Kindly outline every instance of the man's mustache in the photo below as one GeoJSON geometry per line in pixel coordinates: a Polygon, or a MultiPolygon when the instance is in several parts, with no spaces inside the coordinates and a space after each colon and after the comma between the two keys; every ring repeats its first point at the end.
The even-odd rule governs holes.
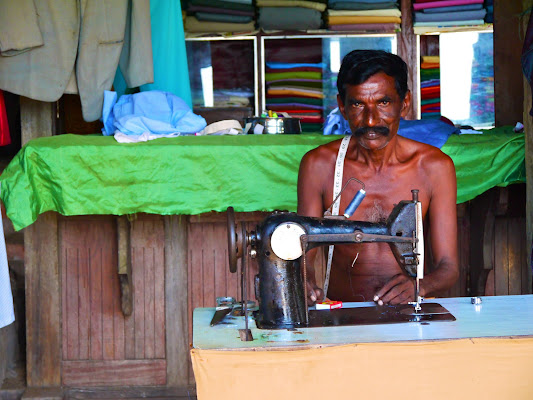
{"type": "Polygon", "coordinates": [[[387,127],[378,126],[376,127],[363,127],[356,129],[353,133],[353,135],[359,137],[369,133],[376,133],[384,136],[388,136],[390,133],[390,129],[387,127]]]}

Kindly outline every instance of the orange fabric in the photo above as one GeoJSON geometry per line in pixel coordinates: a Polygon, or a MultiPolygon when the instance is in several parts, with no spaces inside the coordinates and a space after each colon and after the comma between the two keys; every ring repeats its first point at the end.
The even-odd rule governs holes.
{"type": "Polygon", "coordinates": [[[249,350],[210,350],[192,349],[191,353],[199,400],[230,400],[251,398],[255,400],[334,399],[405,399],[416,400],[487,399],[531,399],[533,392],[531,373],[533,366],[533,337],[521,338],[484,338],[438,341],[378,343],[368,343],[318,348],[271,350],[256,348],[249,350]]]}

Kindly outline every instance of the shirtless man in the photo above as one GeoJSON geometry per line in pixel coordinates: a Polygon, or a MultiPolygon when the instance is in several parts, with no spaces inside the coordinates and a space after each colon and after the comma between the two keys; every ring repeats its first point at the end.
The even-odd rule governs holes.
{"type": "MultiPolygon", "coordinates": [[[[350,219],[371,222],[385,221],[396,203],[412,198],[411,189],[418,189],[423,211],[425,226],[429,225],[431,232],[431,248],[435,269],[421,280],[420,296],[430,296],[451,287],[458,278],[456,210],[456,176],[452,160],[438,149],[397,135],[400,118],[405,117],[409,109],[411,96],[407,86],[407,66],[400,57],[382,51],[354,50],[343,59],[337,82],[338,91],[337,100],[340,111],[349,124],[352,134],[345,156],[342,187],[352,176],[365,183],[366,197],[350,219]]],[[[414,300],[414,279],[407,276],[395,259],[388,243],[364,243],[360,244],[335,246],[327,296],[330,300],[355,301],[375,301],[379,304],[401,304],[414,300]]],[[[320,218],[333,201],[334,171],[341,139],[321,146],[308,152],[301,161],[298,182],[298,214],[320,218]]],[[[341,215],[361,186],[353,180],[342,193],[339,211],[341,215]]],[[[323,292],[316,284],[314,271],[308,270],[308,291],[311,302],[322,299],[323,292]]],[[[308,254],[308,265],[313,265],[315,254],[311,250],[308,254]]]]}

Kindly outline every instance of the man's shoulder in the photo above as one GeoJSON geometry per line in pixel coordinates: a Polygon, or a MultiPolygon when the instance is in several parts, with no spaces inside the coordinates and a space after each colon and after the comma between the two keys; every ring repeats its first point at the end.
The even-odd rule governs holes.
{"type": "Polygon", "coordinates": [[[343,138],[329,142],[321,145],[307,152],[304,157],[311,158],[315,160],[328,159],[333,156],[337,157],[336,156],[339,150],[342,139],[343,138]]]}
{"type": "Polygon", "coordinates": [[[449,164],[453,165],[453,162],[449,156],[443,152],[438,148],[434,146],[403,137],[399,137],[399,140],[404,143],[407,147],[409,152],[414,157],[425,167],[437,166],[443,166],[449,164]]]}

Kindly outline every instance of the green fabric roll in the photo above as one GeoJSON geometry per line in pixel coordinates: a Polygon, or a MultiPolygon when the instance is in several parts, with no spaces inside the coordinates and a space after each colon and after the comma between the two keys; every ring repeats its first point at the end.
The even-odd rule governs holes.
{"type": "Polygon", "coordinates": [[[293,103],[297,103],[322,106],[323,102],[323,99],[314,98],[298,97],[270,97],[266,96],[266,105],[282,104],[293,103]]]}
{"type": "Polygon", "coordinates": [[[434,79],[440,79],[440,69],[421,69],[420,73],[421,81],[428,81],[434,79]]]}
{"type": "MultiPolygon", "coordinates": [[[[299,163],[306,152],[322,144],[339,139],[339,136],[304,135],[183,136],[129,144],[119,144],[114,138],[97,135],[73,135],[69,134],[35,139],[26,144],[6,168],[0,177],[2,200],[16,231],[34,223],[40,213],[55,211],[65,215],[109,214],[120,215],[142,212],[165,215],[176,214],[197,214],[210,211],[225,211],[228,206],[233,206],[236,211],[271,211],[276,209],[295,211],[297,203],[296,187],[299,163]]],[[[442,149],[455,162],[458,182],[458,203],[469,200],[491,188],[525,181],[525,135],[513,133],[511,126],[490,131],[482,135],[452,135],[442,149]]]]}
{"type": "Polygon", "coordinates": [[[267,85],[271,81],[282,79],[322,79],[322,72],[304,71],[294,71],[296,72],[291,72],[269,73],[265,73],[265,78],[267,85]]]}

